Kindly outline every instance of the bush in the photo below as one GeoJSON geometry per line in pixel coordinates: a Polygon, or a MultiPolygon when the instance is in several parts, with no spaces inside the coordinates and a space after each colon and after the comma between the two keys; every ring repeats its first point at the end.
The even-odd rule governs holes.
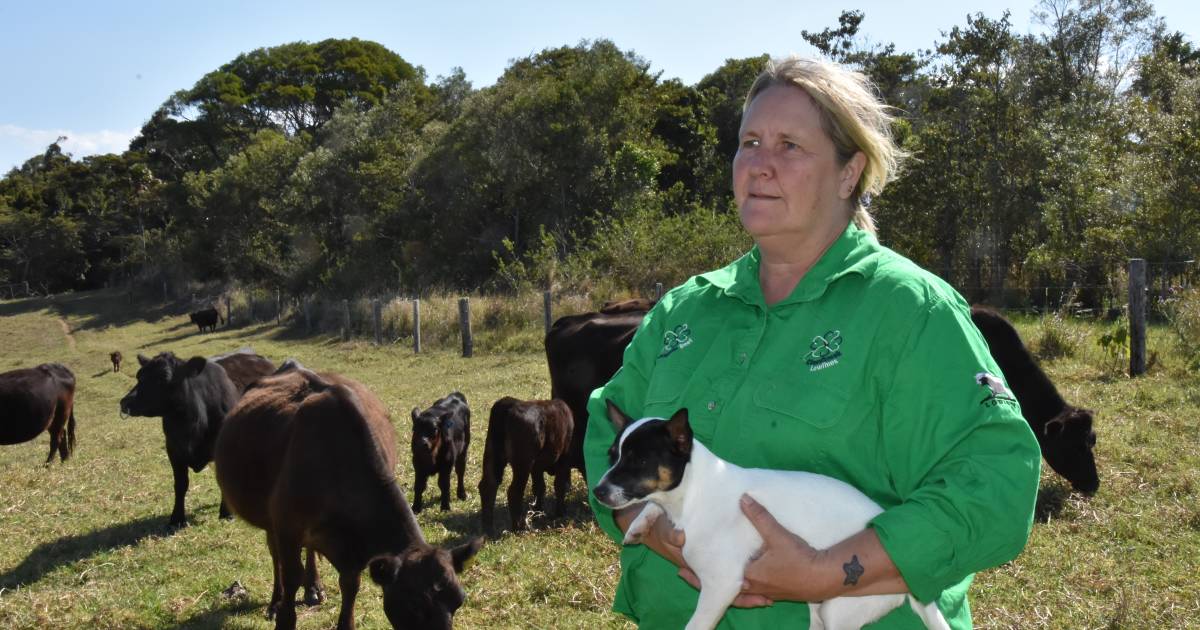
{"type": "Polygon", "coordinates": [[[1164,310],[1171,328],[1176,334],[1178,339],[1177,350],[1189,371],[1200,371],[1200,288],[1193,287],[1182,290],[1177,298],[1167,301],[1164,305],[1164,310]]]}

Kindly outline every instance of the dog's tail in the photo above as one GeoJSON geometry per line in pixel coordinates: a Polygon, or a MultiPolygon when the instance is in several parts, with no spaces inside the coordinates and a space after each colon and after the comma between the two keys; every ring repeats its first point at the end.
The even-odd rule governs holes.
{"type": "Polygon", "coordinates": [[[913,595],[909,594],[907,598],[914,612],[921,618],[924,623],[925,627],[931,630],[951,630],[949,625],[942,614],[935,601],[927,604],[923,604],[916,599],[913,595]]]}

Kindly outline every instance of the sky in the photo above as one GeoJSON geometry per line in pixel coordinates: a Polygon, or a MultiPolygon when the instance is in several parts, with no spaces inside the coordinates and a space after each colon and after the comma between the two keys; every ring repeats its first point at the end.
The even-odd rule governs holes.
{"type": "MultiPolygon", "coordinates": [[[[75,157],[122,151],[152,113],[175,91],[192,87],[197,80],[246,51],[293,42],[355,37],[380,43],[414,65],[422,66],[431,81],[461,66],[476,89],[493,84],[511,62],[547,49],[605,37],[648,62],[652,71],[693,85],[728,59],[761,55],[814,54],[799,33],[835,26],[842,10],[859,9],[866,15],[859,32],[868,43],[894,43],[900,52],[932,48],[953,26],[965,26],[967,14],[981,13],[996,20],[1007,10],[1015,32],[1023,34],[1040,30],[1030,14],[1038,0],[938,0],[927,2],[864,0],[844,4],[806,0],[739,2],[728,0],[657,1],[653,0],[577,0],[486,2],[481,0],[406,1],[217,0],[195,3],[111,0],[0,0],[0,174],[43,152],[60,135],[68,138],[61,146],[75,157]]],[[[1200,3],[1195,0],[1151,0],[1170,30],[1183,32],[1192,42],[1200,42],[1200,3]]]]}

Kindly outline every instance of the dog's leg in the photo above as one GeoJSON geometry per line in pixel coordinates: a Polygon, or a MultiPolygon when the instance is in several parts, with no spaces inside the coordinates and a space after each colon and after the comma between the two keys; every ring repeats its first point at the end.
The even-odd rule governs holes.
{"type": "Polygon", "coordinates": [[[710,630],[716,627],[727,609],[736,597],[742,587],[742,575],[739,571],[736,576],[728,574],[719,576],[709,575],[701,578],[701,588],[695,612],[689,621],[685,630],[710,630]]]}
{"type": "Polygon", "coordinates": [[[875,595],[873,596],[847,597],[832,598],[820,604],[818,617],[823,623],[822,627],[826,630],[857,629],[881,618],[893,609],[904,602],[904,595],[875,595]]]}
{"type": "Polygon", "coordinates": [[[660,516],[664,514],[664,510],[657,504],[653,502],[647,502],[644,508],[630,525],[625,533],[624,544],[636,544],[640,543],[641,536],[651,527],[660,516]]]}

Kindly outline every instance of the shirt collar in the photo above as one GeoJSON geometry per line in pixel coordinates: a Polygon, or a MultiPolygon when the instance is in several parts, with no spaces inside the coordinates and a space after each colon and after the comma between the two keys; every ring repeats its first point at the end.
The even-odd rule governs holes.
{"type": "MultiPolygon", "coordinates": [[[[823,295],[828,286],[838,279],[849,274],[857,274],[863,277],[870,277],[876,266],[876,255],[882,249],[874,236],[850,222],[845,230],[807,273],[790,295],[775,306],[798,302],[810,301],[823,295]]],[[[752,305],[764,306],[758,274],[761,254],[756,244],[750,251],[726,267],[700,275],[698,279],[720,289],[727,294],[752,305]]]]}

